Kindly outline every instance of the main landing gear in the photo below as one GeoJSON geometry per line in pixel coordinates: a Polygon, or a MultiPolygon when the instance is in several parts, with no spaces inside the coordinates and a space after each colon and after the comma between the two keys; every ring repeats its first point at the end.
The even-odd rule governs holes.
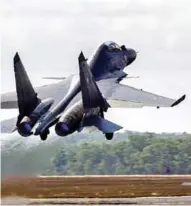
{"type": "Polygon", "coordinates": [[[41,134],[40,135],[41,140],[45,141],[46,140],[48,135],[50,132],[49,130],[46,130],[41,134]]]}
{"type": "Polygon", "coordinates": [[[112,133],[105,133],[105,136],[107,140],[112,140],[114,134],[112,133]]]}
{"type": "MultiPolygon", "coordinates": [[[[105,133],[105,136],[107,140],[112,140],[114,133],[105,133]]],[[[104,120],[104,113],[102,109],[101,108],[99,116],[100,115],[104,120]]]]}

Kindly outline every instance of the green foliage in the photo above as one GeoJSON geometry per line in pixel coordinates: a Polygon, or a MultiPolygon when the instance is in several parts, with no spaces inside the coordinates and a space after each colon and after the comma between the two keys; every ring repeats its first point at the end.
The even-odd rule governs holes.
{"type": "Polygon", "coordinates": [[[112,140],[108,143],[94,144],[96,143],[82,143],[81,145],[68,148],[69,147],[63,147],[55,156],[53,161],[53,165],[56,169],[56,174],[63,175],[104,175],[111,174],[109,175],[124,174],[163,174],[166,172],[166,168],[170,166],[172,174],[187,174],[191,172],[191,137],[189,136],[183,139],[173,138],[158,138],[153,136],[155,135],[148,134],[147,136],[141,135],[133,135],[129,136],[128,140],[115,143],[116,144],[111,144],[112,140]]]}
{"type": "Polygon", "coordinates": [[[191,135],[186,133],[180,134],[169,134],[165,133],[161,134],[131,132],[127,131],[123,133],[116,133],[114,137],[111,141],[106,140],[104,136],[99,132],[95,132],[90,134],[86,133],[78,133],[64,137],[51,136],[46,141],[42,141],[37,137],[32,136],[28,138],[13,135],[2,138],[1,145],[1,173],[2,177],[13,175],[88,175],[131,174],[163,174],[168,166],[171,168],[173,174],[191,174],[191,135]]]}

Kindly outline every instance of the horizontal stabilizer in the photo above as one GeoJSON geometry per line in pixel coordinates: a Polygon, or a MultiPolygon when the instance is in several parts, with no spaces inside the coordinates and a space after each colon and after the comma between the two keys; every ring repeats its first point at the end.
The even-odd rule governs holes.
{"type": "Polygon", "coordinates": [[[92,116],[86,117],[83,123],[83,126],[94,126],[98,128],[98,129],[104,133],[112,133],[121,129],[122,129],[122,127],[114,123],[109,121],[109,120],[104,119],[99,116],[94,115],[92,116]]]}

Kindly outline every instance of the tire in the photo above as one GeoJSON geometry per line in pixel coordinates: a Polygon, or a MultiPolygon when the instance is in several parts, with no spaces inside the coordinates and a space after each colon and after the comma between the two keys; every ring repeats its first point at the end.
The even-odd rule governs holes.
{"type": "Polygon", "coordinates": [[[100,115],[103,119],[104,117],[104,113],[102,109],[101,108],[99,116],[100,115]]]}
{"type": "Polygon", "coordinates": [[[40,135],[42,141],[45,141],[47,138],[47,134],[44,134],[44,133],[40,135]]]}
{"type": "Polygon", "coordinates": [[[49,133],[50,133],[48,129],[47,131],[43,132],[40,136],[42,141],[45,141],[47,138],[49,133]]]}
{"type": "Polygon", "coordinates": [[[114,134],[112,133],[105,133],[105,136],[107,140],[112,140],[114,134]]]}

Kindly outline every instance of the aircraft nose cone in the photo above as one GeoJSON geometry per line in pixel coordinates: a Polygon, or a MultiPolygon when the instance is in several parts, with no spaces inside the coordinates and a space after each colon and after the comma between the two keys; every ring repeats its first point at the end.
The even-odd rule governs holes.
{"type": "Polygon", "coordinates": [[[127,60],[127,65],[131,64],[136,58],[137,56],[137,52],[133,49],[127,49],[126,52],[127,57],[128,61],[127,60]]]}

